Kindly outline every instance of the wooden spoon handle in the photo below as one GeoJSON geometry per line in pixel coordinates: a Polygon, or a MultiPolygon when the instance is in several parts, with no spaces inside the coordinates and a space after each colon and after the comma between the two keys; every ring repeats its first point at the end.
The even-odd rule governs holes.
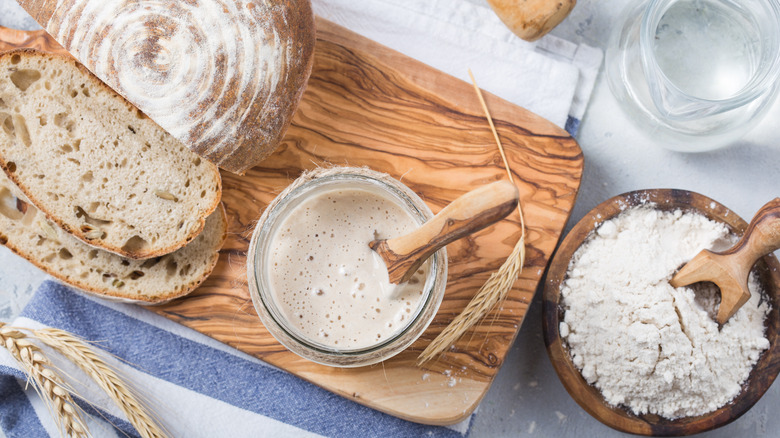
{"type": "Polygon", "coordinates": [[[740,267],[744,269],[744,272],[748,272],[759,258],[772,252],[780,248],[780,198],[775,198],[760,209],[751,221],[741,240],[732,248],[722,253],[724,255],[734,255],[740,267]]]}
{"type": "Polygon", "coordinates": [[[456,199],[420,228],[406,235],[386,240],[373,241],[368,245],[383,257],[388,267],[389,278],[392,283],[406,282],[425,260],[442,247],[453,241],[482,229],[502,219],[515,209],[519,201],[519,194],[514,184],[506,181],[499,181],[479,188],[469,192],[456,199]]]}

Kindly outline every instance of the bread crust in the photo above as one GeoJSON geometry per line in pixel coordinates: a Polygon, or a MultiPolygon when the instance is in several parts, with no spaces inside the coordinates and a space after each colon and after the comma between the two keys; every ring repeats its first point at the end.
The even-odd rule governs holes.
{"type": "Polygon", "coordinates": [[[286,0],[277,2],[290,12],[284,15],[280,14],[272,16],[276,26],[282,27],[296,44],[289,52],[295,53],[285,67],[286,79],[282,87],[275,93],[265,99],[265,105],[280,109],[273,115],[263,114],[263,107],[256,105],[249,108],[245,116],[246,120],[264,120],[263,129],[273,134],[260,143],[252,136],[248,129],[242,129],[240,134],[231,141],[238,146],[230,150],[224,147],[219,147],[219,141],[212,140],[196,141],[192,146],[193,151],[228,171],[241,175],[271,155],[281,143],[290,125],[303,95],[313,67],[316,29],[314,17],[309,0],[286,0]]]}
{"type": "MultiPolygon", "coordinates": [[[[28,186],[21,181],[9,167],[7,160],[0,153],[0,166],[6,175],[42,213],[59,227],[88,245],[120,255],[124,257],[139,260],[152,258],[171,253],[181,248],[198,236],[203,229],[207,217],[217,208],[221,200],[222,183],[219,171],[215,166],[209,166],[210,172],[217,184],[217,195],[214,200],[197,220],[196,225],[185,239],[166,247],[145,251],[130,251],[118,246],[112,246],[98,240],[89,240],[81,229],[72,227],[50,211],[28,186]]],[[[72,57],[28,48],[21,48],[0,53],[0,64],[6,59],[15,55],[31,58],[35,57],[50,60],[57,60],[71,64],[83,74],[86,80],[91,82],[92,86],[101,88],[110,93],[130,111],[140,111],[123,97],[117,93],[93,74],[84,66],[72,57]]],[[[151,123],[156,124],[153,120],[147,119],[151,123]]]]}
{"type": "Polygon", "coordinates": [[[19,0],[20,4],[64,47],[104,81],[155,120],[165,129],[204,158],[233,173],[243,174],[271,154],[280,144],[297,108],[311,72],[316,35],[314,17],[310,0],[276,0],[272,2],[204,0],[193,2],[166,0],[152,4],[127,0],[64,0],[54,3],[44,0],[19,0]],[[150,70],[164,78],[175,77],[187,83],[188,101],[181,103],[158,97],[182,93],[183,88],[172,81],[145,81],[150,70]],[[194,57],[207,66],[202,73],[177,69],[186,57],[194,57]],[[125,81],[121,75],[132,77],[135,81],[125,81]],[[213,38],[215,28],[221,37],[213,38]],[[247,83],[243,82],[246,76],[252,76],[247,83]]]}
{"type": "MultiPolygon", "coordinates": [[[[155,297],[135,297],[112,290],[97,288],[74,277],[69,276],[57,270],[50,269],[39,260],[31,256],[21,248],[11,243],[10,236],[0,229],[0,243],[19,256],[25,259],[49,275],[66,284],[77,288],[87,293],[118,302],[137,304],[148,306],[159,305],[187,295],[193,291],[205,281],[217,265],[219,257],[219,251],[215,251],[210,263],[205,271],[194,281],[188,283],[178,291],[171,291],[155,297]]],[[[224,206],[220,202],[219,207],[221,238],[217,248],[222,248],[227,237],[227,218],[224,206]]]]}

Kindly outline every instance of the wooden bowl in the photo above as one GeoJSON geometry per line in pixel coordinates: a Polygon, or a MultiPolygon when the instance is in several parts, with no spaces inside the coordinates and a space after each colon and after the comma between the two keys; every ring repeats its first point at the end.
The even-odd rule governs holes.
{"type": "Polygon", "coordinates": [[[560,287],[565,279],[570,260],[574,253],[595,228],[603,222],[616,216],[629,207],[652,203],[662,210],[681,210],[698,212],[713,220],[724,222],[736,235],[741,235],[749,225],[736,214],[714,200],[699,194],[681,190],[656,189],[632,192],[617,196],[599,205],[586,215],[569,233],[557,251],[548,272],[543,297],[543,329],[548,354],[561,381],[568,392],[579,405],[599,421],[617,430],[640,435],[671,436],[689,435],[717,428],[737,419],[755,404],[772,384],[780,370],[780,318],[780,262],[773,256],[764,257],[757,265],[765,291],[771,302],[772,308],[766,320],[766,334],[771,346],[764,351],[741,391],[734,400],[719,409],[708,414],[671,420],[652,414],[638,416],[621,407],[609,406],[599,390],[587,383],[572,362],[568,347],[560,338],[559,324],[563,317],[563,309],[560,303],[560,287]]]}

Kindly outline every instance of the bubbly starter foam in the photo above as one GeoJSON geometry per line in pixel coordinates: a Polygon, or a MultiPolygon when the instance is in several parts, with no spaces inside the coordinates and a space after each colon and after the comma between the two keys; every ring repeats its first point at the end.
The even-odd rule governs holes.
{"type": "Polygon", "coordinates": [[[345,187],[323,187],[312,192],[281,221],[270,239],[266,275],[273,299],[289,323],[304,337],[336,349],[357,349],[369,347],[385,341],[406,327],[414,317],[420,305],[429,268],[427,261],[408,283],[396,286],[389,282],[387,270],[382,260],[368,245],[371,240],[397,237],[412,231],[420,226],[413,216],[380,189],[345,187]]]}

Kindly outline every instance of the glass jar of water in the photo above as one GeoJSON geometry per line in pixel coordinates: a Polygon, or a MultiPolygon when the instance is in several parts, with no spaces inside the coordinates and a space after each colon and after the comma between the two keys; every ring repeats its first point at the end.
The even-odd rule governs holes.
{"type": "Polygon", "coordinates": [[[606,55],[606,71],[610,89],[635,122],[663,147],[688,152],[711,150],[734,142],[755,125],[766,112],[777,93],[780,73],[780,3],[775,0],[649,0],[633,3],[627,8],[619,25],[613,32],[606,55]]]}

